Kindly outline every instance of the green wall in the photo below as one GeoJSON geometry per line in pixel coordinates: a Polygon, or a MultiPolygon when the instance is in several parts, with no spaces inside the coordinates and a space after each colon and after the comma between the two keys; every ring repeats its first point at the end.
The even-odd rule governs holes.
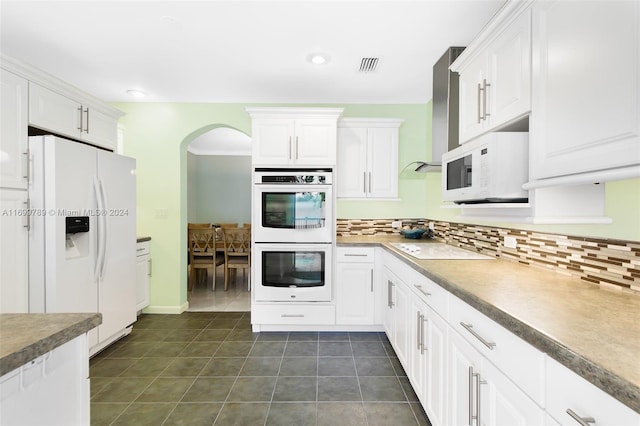
{"type": "MultiPolygon", "coordinates": [[[[127,114],[120,120],[124,128],[124,154],[137,158],[138,234],[152,236],[153,275],[151,283],[151,304],[147,312],[180,312],[186,308],[186,236],[187,210],[187,146],[196,137],[216,127],[231,127],[251,135],[251,121],[245,110],[246,104],[208,104],[122,103],[113,105],[127,114]]],[[[337,206],[337,218],[410,218],[423,217],[438,220],[456,221],[457,209],[441,209],[440,173],[417,174],[404,171],[399,178],[399,201],[340,201],[337,206]]],[[[606,212],[615,222],[610,225],[559,225],[531,226],[489,223],[490,225],[557,233],[640,241],[640,179],[606,184],[607,197],[606,212]]],[[[345,107],[344,117],[376,117],[401,118],[405,120],[400,130],[399,170],[412,161],[430,159],[431,134],[430,125],[431,103],[414,105],[296,105],[345,107]]]]}

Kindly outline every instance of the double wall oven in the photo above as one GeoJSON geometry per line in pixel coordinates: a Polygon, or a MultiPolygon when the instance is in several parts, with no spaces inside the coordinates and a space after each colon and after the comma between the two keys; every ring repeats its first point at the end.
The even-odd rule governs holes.
{"type": "Polygon", "coordinates": [[[253,226],[254,300],[259,301],[311,301],[322,302],[331,300],[331,289],[333,240],[335,236],[333,214],[333,169],[271,169],[257,168],[254,172],[253,226]]]}

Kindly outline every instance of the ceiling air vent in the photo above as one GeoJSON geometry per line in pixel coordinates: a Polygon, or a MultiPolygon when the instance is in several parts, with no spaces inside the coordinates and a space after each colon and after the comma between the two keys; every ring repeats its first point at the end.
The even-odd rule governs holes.
{"type": "Polygon", "coordinates": [[[379,58],[369,57],[367,58],[362,58],[359,70],[360,73],[371,73],[376,71],[378,66],[379,58]]]}

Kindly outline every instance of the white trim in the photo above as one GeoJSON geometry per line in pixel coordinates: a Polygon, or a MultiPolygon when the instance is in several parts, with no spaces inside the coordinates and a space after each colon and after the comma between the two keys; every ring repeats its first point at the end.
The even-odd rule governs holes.
{"type": "Polygon", "coordinates": [[[188,310],[189,306],[188,301],[183,304],[178,306],[174,305],[151,305],[143,309],[143,313],[150,314],[180,314],[188,310]]]}

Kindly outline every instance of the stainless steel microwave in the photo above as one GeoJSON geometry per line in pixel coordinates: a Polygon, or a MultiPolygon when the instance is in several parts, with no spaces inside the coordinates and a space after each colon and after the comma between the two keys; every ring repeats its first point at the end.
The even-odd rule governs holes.
{"type": "Polygon", "coordinates": [[[442,158],[442,195],[443,201],[452,201],[459,204],[471,203],[522,202],[528,202],[528,191],[522,189],[522,185],[528,181],[528,132],[493,132],[467,143],[444,154],[442,158]]]}

